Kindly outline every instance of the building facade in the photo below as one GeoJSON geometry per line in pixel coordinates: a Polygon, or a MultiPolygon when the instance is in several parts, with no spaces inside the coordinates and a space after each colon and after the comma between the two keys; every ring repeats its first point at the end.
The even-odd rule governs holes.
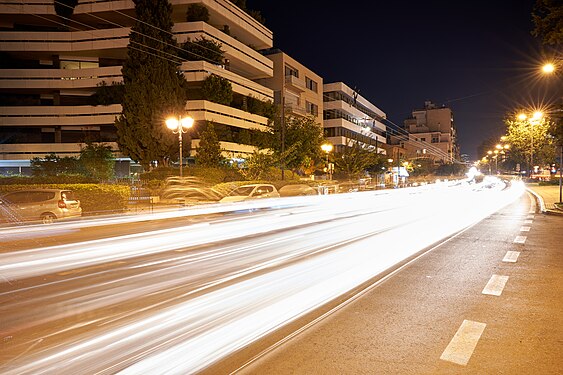
{"type": "Polygon", "coordinates": [[[284,113],[299,116],[313,116],[317,124],[322,124],[323,92],[323,79],[311,70],[288,55],[280,50],[275,48],[262,51],[263,54],[273,62],[274,77],[259,81],[266,86],[274,90],[275,103],[279,105],[284,104],[284,113]]]}
{"type": "Polygon", "coordinates": [[[384,147],[386,143],[386,126],[383,122],[386,118],[386,114],[381,110],[351,88],[342,82],[335,82],[323,84],[323,122],[325,137],[335,146],[335,152],[342,152],[343,148],[351,146],[353,143],[358,142],[379,153],[383,154],[387,153],[384,147]]]}
{"type": "Polygon", "coordinates": [[[424,107],[413,111],[412,116],[404,121],[404,128],[409,136],[397,137],[395,143],[398,141],[406,150],[406,157],[411,158],[428,158],[437,162],[450,163],[460,158],[459,147],[457,141],[457,135],[453,112],[449,107],[443,106],[439,107],[430,101],[426,101],[424,107]]]}
{"type": "MultiPolygon", "coordinates": [[[[134,3],[130,0],[117,0],[98,2],[79,2],[75,8],[70,26],[63,24],[52,2],[3,2],[0,6],[0,169],[17,173],[28,166],[30,159],[54,153],[60,156],[78,156],[86,140],[105,143],[111,146],[116,156],[120,157],[114,120],[121,112],[121,104],[93,105],[92,98],[98,85],[122,82],[121,67],[126,56],[131,28],[134,24],[134,3]]],[[[213,73],[231,82],[235,102],[245,102],[241,98],[250,97],[264,101],[274,101],[274,91],[257,82],[273,76],[274,62],[257,51],[271,48],[273,43],[272,32],[240,8],[225,0],[175,0],[173,4],[173,32],[178,44],[203,37],[220,43],[224,54],[224,64],[217,64],[206,61],[184,61],[180,67],[189,84],[196,85],[213,73]],[[186,22],[186,11],[193,3],[205,6],[210,14],[207,21],[186,22]]],[[[245,111],[245,107],[228,106],[204,100],[189,100],[186,105],[187,112],[198,122],[209,121],[225,130],[229,136],[220,140],[227,156],[234,157],[251,153],[255,148],[237,141],[236,134],[241,129],[266,129],[268,118],[245,111]]],[[[191,145],[196,149],[198,143],[196,138],[191,145]]]]}

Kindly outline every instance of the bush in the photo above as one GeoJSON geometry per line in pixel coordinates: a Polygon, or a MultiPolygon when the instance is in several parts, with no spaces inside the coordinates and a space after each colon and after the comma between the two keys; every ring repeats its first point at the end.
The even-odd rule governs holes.
{"type": "Polygon", "coordinates": [[[208,22],[209,20],[209,12],[207,8],[203,5],[201,4],[192,4],[188,6],[186,14],[186,21],[189,22],[194,22],[199,21],[208,22]]]}
{"type": "Polygon", "coordinates": [[[129,186],[125,185],[97,184],[66,184],[61,183],[57,184],[38,184],[16,185],[0,185],[0,193],[19,190],[39,188],[66,189],[74,191],[76,197],[80,200],[83,211],[83,215],[89,215],[105,213],[121,212],[126,210],[130,192],[129,186]]]}
{"type": "Polygon", "coordinates": [[[62,175],[54,176],[45,175],[41,176],[20,176],[0,177],[0,185],[32,185],[43,184],[41,185],[50,184],[79,184],[94,183],[98,181],[93,178],[78,174],[60,174],[62,175]]]}

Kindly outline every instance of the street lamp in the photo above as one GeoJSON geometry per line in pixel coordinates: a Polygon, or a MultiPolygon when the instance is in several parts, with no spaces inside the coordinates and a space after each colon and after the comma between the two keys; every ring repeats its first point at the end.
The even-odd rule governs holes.
{"type": "Polygon", "coordinates": [[[174,134],[178,134],[179,148],[179,167],[180,177],[183,177],[183,162],[182,151],[183,147],[182,142],[182,134],[187,132],[189,128],[193,127],[194,120],[191,116],[181,117],[181,116],[177,118],[173,117],[168,118],[165,122],[167,127],[172,130],[174,134]]]}
{"type": "Polygon", "coordinates": [[[551,74],[555,72],[555,65],[552,63],[547,63],[542,66],[542,72],[546,74],[551,74]]]}
{"type": "Polygon", "coordinates": [[[327,171],[329,175],[329,179],[332,180],[332,171],[329,164],[329,154],[333,149],[333,145],[329,143],[324,143],[326,144],[321,145],[321,149],[326,153],[326,165],[327,171]]]}
{"type": "Polygon", "coordinates": [[[535,111],[532,115],[530,119],[527,114],[523,113],[521,113],[517,116],[518,120],[523,121],[527,121],[530,126],[530,169],[531,167],[530,174],[529,178],[530,177],[534,169],[533,162],[533,147],[534,149],[533,140],[533,126],[538,123],[538,122],[543,116],[543,112],[539,111],[535,111]]]}

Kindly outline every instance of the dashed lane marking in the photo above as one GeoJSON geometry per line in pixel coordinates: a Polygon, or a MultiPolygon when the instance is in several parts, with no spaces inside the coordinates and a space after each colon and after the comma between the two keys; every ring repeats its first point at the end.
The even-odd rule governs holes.
{"type": "Polygon", "coordinates": [[[527,236],[517,236],[514,240],[513,242],[516,243],[520,244],[524,244],[527,238],[527,236]]]}
{"type": "Polygon", "coordinates": [[[461,365],[465,366],[471,357],[476,346],[487,324],[473,321],[464,320],[454,336],[440,357],[441,360],[452,362],[461,365]]]}
{"type": "Polygon", "coordinates": [[[535,215],[529,215],[525,218],[528,219],[534,219],[535,217],[535,215]]]}
{"type": "Polygon", "coordinates": [[[520,254],[520,252],[514,251],[508,251],[502,261],[505,262],[507,262],[516,263],[518,258],[520,254]]]}
{"type": "Polygon", "coordinates": [[[525,219],[524,224],[528,224],[529,225],[533,223],[533,220],[526,220],[525,219]]]}
{"type": "Polygon", "coordinates": [[[526,226],[522,226],[520,230],[520,231],[525,232],[529,232],[531,228],[531,227],[526,226]]]}
{"type": "Polygon", "coordinates": [[[492,276],[482,292],[482,294],[492,295],[496,296],[500,296],[509,278],[508,276],[492,275],[492,276]]]}

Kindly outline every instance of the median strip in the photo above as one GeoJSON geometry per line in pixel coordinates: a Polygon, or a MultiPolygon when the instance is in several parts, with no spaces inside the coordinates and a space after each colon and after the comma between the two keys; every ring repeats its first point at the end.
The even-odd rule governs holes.
{"type": "Polygon", "coordinates": [[[451,362],[465,366],[471,357],[476,346],[487,324],[473,321],[464,320],[456,333],[442,354],[440,358],[442,360],[451,362]]]}
{"type": "Polygon", "coordinates": [[[509,277],[507,276],[493,275],[483,290],[482,293],[483,294],[499,296],[501,295],[504,288],[507,282],[509,277]]]}

